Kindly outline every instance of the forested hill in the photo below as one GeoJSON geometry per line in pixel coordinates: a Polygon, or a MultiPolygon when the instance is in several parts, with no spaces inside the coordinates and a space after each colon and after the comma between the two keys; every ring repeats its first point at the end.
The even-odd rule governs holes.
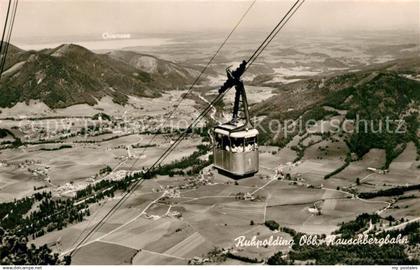
{"type": "Polygon", "coordinates": [[[184,87],[191,83],[196,71],[184,68],[174,63],[149,56],[125,51],[102,54],[95,53],[83,47],[72,44],[65,44],[52,49],[46,49],[38,51],[24,51],[10,44],[5,68],[0,83],[0,107],[11,107],[19,102],[27,102],[32,99],[41,101],[51,108],[61,108],[76,104],[86,103],[93,106],[100,98],[107,95],[112,97],[114,102],[124,104],[127,100],[129,95],[154,98],[161,95],[162,90],[184,87]]]}
{"type": "MultiPolygon", "coordinates": [[[[350,152],[360,158],[372,148],[386,149],[387,158],[386,168],[390,161],[401,153],[408,142],[414,142],[420,155],[420,146],[419,139],[420,83],[418,79],[419,65],[406,65],[402,63],[394,62],[387,65],[382,65],[374,69],[370,68],[364,71],[350,73],[327,77],[319,77],[279,87],[278,94],[252,108],[252,113],[259,116],[264,116],[262,127],[267,130],[271,120],[299,119],[300,117],[305,121],[311,119],[318,121],[323,120],[327,121],[338,115],[342,115],[342,121],[359,119],[366,120],[366,124],[362,123],[359,127],[359,132],[341,132],[334,138],[346,142],[350,152]],[[397,132],[375,132],[381,124],[385,123],[386,119],[390,119],[390,130],[397,131],[399,123],[403,123],[404,134],[397,132]]],[[[283,137],[283,133],[276,137],[272,134],[261,129],[261,143],[276,144],[284,147],[298,133],[293,133],[283,137]]]]}

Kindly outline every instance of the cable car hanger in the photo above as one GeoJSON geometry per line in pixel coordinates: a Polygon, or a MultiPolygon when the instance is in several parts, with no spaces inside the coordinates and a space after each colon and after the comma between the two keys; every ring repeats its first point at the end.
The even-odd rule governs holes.
{"type": "Polygon", "coordinates": [[[239,122],[240,103],[242,100],[242,105],[244,110],[245,118],[245,123],[231,130],[231,132],[235,132],[249,129],[253,127],[250,120],[248,106],[247,98],[243,81],[242,82],[241,77],[246,70],[247,61],[246,63],[245,59],[239,66],[236,70],[232,71],[228,67],[226,70],[227,76],[228,78],[222,86],[218,90],[219,94],[222,94],[234,86],[236,91],[235,96],[233,110],[232,119],[229,123],[236,126],[239,122]]]}
{"type": "Polygon", "coordinates": [[[241,100],[244,111],[245,117],[245,123],[231,130],[231,132],[246,130],[253,128],[250,119],[249,114],[248,103],[245,88],[241,77],[249,68],[261,54],[290,19],[306,0],[297,0],[279,22],[273,29],[266,38],[254,52],[247,61],[243,60],[237,69],[233,71],[231,71],[229,66],[226,70],[227,75],[227,79],[224,83],[219,89],[219,95],[224,95],[227,91],[233,87],[235,87],[235,96],[233,110],[232,119],[230,123],[233,125],[237,125],[240,105],[241,100]]]}

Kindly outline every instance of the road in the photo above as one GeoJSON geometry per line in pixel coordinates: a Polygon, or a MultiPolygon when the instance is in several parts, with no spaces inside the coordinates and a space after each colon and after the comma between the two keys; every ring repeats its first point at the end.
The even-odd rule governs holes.
{"type": "Polygon", "coordinates": [[[404,228],[407,225],[411,223],[417,222],[420,221],[420,217],[417,217],[417,218],[401,223],[397,225],[392,226],[384,229],[384,230],[381,231],[376,233],[377,234],[381,233],[382,232],[390,231],[404,228]]]}
{"type": "Polygon", "coordinates": [[[211,105],[212,111],[210,115],[210,118],[216,122],[217,122],[215,118],[215,115],[217,111],[215,107],[207,100],[198,93],[197,96],[206,103],[210,105],[211,105]]]}

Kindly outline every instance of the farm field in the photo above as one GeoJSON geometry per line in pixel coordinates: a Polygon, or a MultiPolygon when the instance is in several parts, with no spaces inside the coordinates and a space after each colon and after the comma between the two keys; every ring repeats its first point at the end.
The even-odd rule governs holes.
{"type": "MultiPolygon", "coordinates": [[[[409,143],[404,151],[390,163],[389,173],[383,174],[371,172],[368,168],[380,168],[385,161],[384,150],[373,149],[360,160],[351,162],[345,169],[328,179],[324,177],[343,165],[346,157],[347,146],[343,141],[325,139],[318,135],[297,136],[284,147],[260,146],[260,168],[256,175],[238,180],[220,174],[209,165],[196,176],[158,175],[152,179],[143,181],[140,186],[121,207],[78,247],[77,251],[73,253],[74,248],[120,199],[123,193],[117,192],[114,197],[94,203],[89,207],[90,213],[82,222],[71,224],[61,230],[50,232],[31,241],[38,245],[47,244],[53,251],[63,255],[72,253],[72,262],[76,264],[189,264],[197,258],[205,258],[216,249],[226,250],[238,256],[263,260],[280,251],[286,253],[290,251],[290,245],[271,246],[266,248],[239,246],[235,243],[240,237],[262,239],[277,237],[286,240],[293,239],[290,234],[279,231],[271,231],[264,225],[266,221],[273,220],[283,228],[289,228],[302,233],[328,235],[334,233],[342,223],[352,221],[362,213],[379,213],[384,218],[391,215],[397,218],[417,219],[419,211],[417,190],[407,193],[408,198],[393,202],[391,197],[381,197],[365,200],[353,195],[349,190],[356,187],[359,192],[369,192],[404,184],[410,185],[420,182],[417,172],[416,149],[414,143],[409,143]],[[299,160],[293,146],[301,142],[305,149],[299,160]],[[206,178],[205,183],[185,188],[186,183],[198,182],[206,178]],[[356,178],[360,179],[361,184],[356,186],[356,178]],[[312,209],[319,209],[319,214],[314,213],[312,209]]],[[[94,143],[80,143],[77,138],[68,138],[63,143],[30,145],[16,149],[6,149],[0,152],[0,160],[8,160],[0,165],[0,195],[3,200],[27,196],[34,192],[33,187],[45,186],[43,190],[55,192],[71,182],[74,188],[85,186],[103,178],[99,173],[105,164],[120,171],[141,170],[151,165],[171,143],[171,138],[164,135],[130,134],[113,138],[112,133],[93,137],[94,143]],[[73,147],[49,151],[44,149],[53,149],[67,143],[73,147]],[[34,177],[34,170],[42,173],[34,177]],[[153,145],[147,145],[153,137],[153,145]]],[[[203,141],[201,137],[193,135],[179,145],[177,150],[162,163],[167,164],[191,155],[203,141]]],[[[243,264],[241,260],[229,258],[223,264],[243,264]]],[[[72,190],[63,192],[63,196],[69,196],[72,190]]]]}
{"type": "MultiPolygon", "coordinates": [[[[140,191],[136,192],[112,220],[119,222],[106,222],[97,233],[92,235],[76,254],[76,262],[91,264],[95,263],[95,257],[106,256],[107,252],[125,252],[131,256],[131,264],[152,264],[158,262],[172,264],[184,264],[195,257],[203,257],[216,247],[228,249],[240,255],[262,259],[280,250],[287,251],[289,247],[284,246],[261,249],[253,247],[240,248],[234,245],[236,237],[258,235],[262,239],[267,236],[280,236],[285,239],[291,239],[287,233],[272,233],[263,225],[266,220],[275,220],[282,226],[308,233],[329,234],[338,228],[338,224],[352,220],[361,213],[378,211],[384,208],[388,203],[374,200],[366,201],[353,198],[346,193],[338,190],[325,188],[309,188],[304,185],[296,185],[291,182],[272,178],[273,170],[263,169],[256,176],[240,180],[236,186],[235,181],[213,172],[212,184],[201,186],[195,189],[182,191],[179,197],[158,202],[157,199],[163,194],[154,189],[169,184],[175,186],[184,183],[183,177],[170,178],[161,176],[144,182],[140,191]],[[239,200],[235,197],[239,192],[252,194],[258,199],[254,201],[239,200]],[[322,215],[315,215],[308,210],[316,205],[322,209],[322,215]],[[104,249],[93,251],[97,245],[105,245],[104,249]],[[177,217],[170,215],[173,210],[181,214],[177,217]],[[255,225],[250,225],[251,219],[255,225]]],[[[92,214],[86,221],[69,227],[60,232],[54,232],[36,240],[36,243],[54,242],[60,236],[61,252],[71,249],[75,244],[71,235],[77,235],[97,221],[105,211],[111,207],[118,197],[94,207],[92,214]]],[[[110,257],[118,264],[126,263],[127,257],[110,257]]],[[[416,203],[407,200],[413,208],[416,203]]],[[[274,154],[271,158],[278,158],[274,154]]]]}

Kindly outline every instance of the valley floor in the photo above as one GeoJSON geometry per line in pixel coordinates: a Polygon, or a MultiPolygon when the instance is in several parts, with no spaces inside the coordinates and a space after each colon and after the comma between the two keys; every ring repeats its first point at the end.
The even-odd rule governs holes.
{"type": "MultiPolygon", "coordinates": [[[[73,254],[72,263],[77,264],[185,264],[195,257],[205,258],[215,247],[231,251],[238,255],[250,258],[265,259],[280,251],[287,252],[291,246],[259,247],[236,247],[235,238],[242,236],[250,239],[254,236],[263,241],[271,236],[291,239],[290,235],[284,232],[270,231],[263,223],[268,220],[275,220],[282,227],[288,227],[300,232],[311,234],[331,234],[337,229],[339,224],[353,220],[362,213],[377,213],[384,217],[390,215],[403,216],[409,220],[415,220],[419,213],[419,205],[417,196],[394,204],[391,198],[360,199],[342,188],[353,184],[355,180],[338,176],[320,183],[317,174],[324,175],[329,161],[320,162],[306,158],[301,162],[293,164],[281,152],[273,154],[262,147],[260,172],[253,177],[240,180],[236,184],[233,180],[217,173],[210,167],[206,168],[200,176],[206,178],[209,184],[200,186],[195,189],[176,189],[186,181],[184,177],[159,176],[155,179],[144,181],[141,186],[116,214],[111,218],[73,254]],[[281,177],[279,173],[289,171],[302,172],[302,179],[295,181],[289,181],[281,177]],[[315,206],[321,209],[321,214],[317,215],[310,211],[315,206]],[[240,194],[249,194],[251,199],[245,201],[240,194]],[[310,175],[303,170],[308,166],[312,167],[310,175]],[[169,197],[168,192],[175,189],[178,193],[172,193],[169,197]],[[404,207],[394,207],[402,203],[404,207]],[[338,185],[342,186],[340,190],[336,190],[338,185]]],[[[118,196],[93,206],[90,217],[80,223],[35,239],[34,244],[50,244],[57,253],[68,254],[85,235],[118,200],[118,196]]],[[[359,175],[367,175],[363,181],[362,187],[372,182],[381,185],[392,182],[396,183],[402,179],[412,179],[413,173],[409,170],[392,169],[411,152],[409,147],[399,161],[395,160],[387,178],[366,173],[369,156],[357,166],[362,171],[359,175]],[[393,178],[393,174],[399,174],[399,179],[393,178]]]]}

